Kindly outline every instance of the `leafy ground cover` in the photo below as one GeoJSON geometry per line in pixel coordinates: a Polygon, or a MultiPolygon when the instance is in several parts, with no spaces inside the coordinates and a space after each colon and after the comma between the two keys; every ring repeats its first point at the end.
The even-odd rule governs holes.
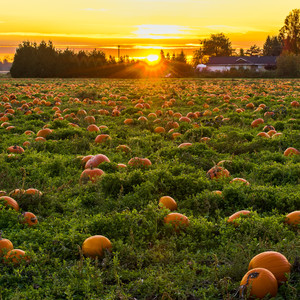
{"type": "Polygon", "coordinates": [[[7,299],[237,299],[240,282],[248,270],[248,264],[255,255],[270,250],[282,253],[293,266],[286,283],[279,286],[276,299],[300,299],[299,227],[285,223],[287,214],[300,209],[300,141],[299,80],[226,80],[174,79],[140,80],[62,80],[58,79],[40,80],[1,78],[0,85],[0,202],[0,226],[3,238],[10,240],[15,248],[25,250],[30,260],[17,264],[7,263],[4,257],[0,263],[0,298],[7,299]],[[178,206],[176,211],[189,218],[189,226],[175,230],[163,221],[169,210],[158,205],[160,197],[167,195],[173,197],[178,206]],[[85,239],[94,235],[103,235],[112,242],[112,252],[107,251],[103,257],[93,259],[83,256],[82,245],[85,239]],[[83,157],[102,153],[110,159],[96,167],[105,172],[96,182],[80,178],[84,168],[83,157]],[[229,216],[240,210],[250,210],[250,215],[240,217],[234,225],[227,222],[229,216]],[[30,227],[24,221],[23,212],[33,212],[39,223],[30,227]],[[2,196],[10,196],[19,203],[19,212],[9,206],[2,196]],[[134,157],[150,159],[151,165],[128,163],[134,157]],[[228,170],[228,175],[211,179],[221,168],[228,170]],[[44,127],[52,130],[43,139],[40,132],[44,127]],[[287,155],[286,148],[295,147],[294,154],[287,155]],[[95,142],[96,136],[106,135],[100,143],[95,142]],[[36,189],[42,193],[25,193],[30,188],[36,189]],[[235,178],[242,178],[249,182],[231,182],[235,178]],[[87,130],[90,124],[95,124],[94,131],[87,130]],[[19,150],[18,146],[25,150],[21,153],[10,152],[19,150]],[[257,126],[252,121],[262,119],[257,126]]]}

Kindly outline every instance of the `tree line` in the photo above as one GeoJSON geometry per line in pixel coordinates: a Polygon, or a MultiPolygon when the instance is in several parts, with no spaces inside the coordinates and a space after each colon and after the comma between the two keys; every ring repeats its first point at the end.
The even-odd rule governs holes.
{"type": "Polygon", "coordinates": [[[170,74],[177,77],[186,76],[190,76],[192,71],[191,66],[187,64],[186,56],[182,50],[178,55],[173,54],[172,57],[168,52],[166,56],[162,50],[159,68],[150,68],[142,61],[131,59],[127,56],[122,56],[117,59],[113,56],[108,56],[102,51],[95,49],[91,51],[83,51],[75,52],[69,49],[61,50],[56,49],[50,40],[47,44],[44,40],[39,44],[28,41],[23,41],[16,50],[13,63],[10,72],[12,77],[51,78],[57,77],[61,78],[80,77],[100,78],[102,77],[125,78],[160,77],[170,74]]]}
{"type": "Polygon", "coordinates": [[[10,70],[12,63],[10,62],[5,58],[5,59],[2,60],[4,61],[0,61],[0,71],[6,71],[8,72],[10,70]]]}

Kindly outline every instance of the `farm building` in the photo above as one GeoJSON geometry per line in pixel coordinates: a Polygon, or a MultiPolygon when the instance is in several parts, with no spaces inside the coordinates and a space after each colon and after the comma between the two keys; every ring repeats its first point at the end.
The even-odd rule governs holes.
{"type": "Polygon", "coordinates": [[[210,57],[206,65],[206,69],[210,71],[226,71],[232,69],[232,68],[237,69],[245,69],[257,71],[264,71],[274,69],[276,68],[276,62],[277,56],[232,56],[230,57],[210,57]]]}

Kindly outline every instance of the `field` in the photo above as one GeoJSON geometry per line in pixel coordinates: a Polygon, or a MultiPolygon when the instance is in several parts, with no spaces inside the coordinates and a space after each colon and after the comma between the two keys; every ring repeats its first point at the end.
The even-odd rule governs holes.
{"type": "Polygon", "coordinates": [[[300,209],[300,80],[222,80],[178,79],[136,80],[38,80],[1,78],[0,83],[0,227],[3,239],[10,239],[14,248],[26,251],[26,257],[17,262],[2,254],[0,265],[0,299],[237,299],[241,280],[247,272],[250,259],[264,251],[277,251],[284,255],[291,264],[291,273],[287,275],[287,281],[279,286],[276,299],[300,299],[300,250],[299,225],[287,224],[287,214],[300,209]],[[103,235],[111,241],[111,251],[105,250],[102,256],[94,258],[84,255],[82,247],[84,240],[95,235],[103,235]],[[179,207],[174,211],[188,218],[189,224],[164,222],[170,210],[158,202],[162,196],[171,196],[179,207]],[[92,162],[92,170],[100,169],[105,173],[97,178],[84,175],[86,156],[104,154],[109,159],[97,165],[92,162]],[[251,212],[229,223],[227,218],[242,209],[251,212]],[[34,214],[32,227],[27,222],[23,212],[30,212],[34,214]],[[13,198],[19,207],[8,203],[6,196],[13,198]],[[296,149],[288,154],[285,150],[291,147],[296,149]]]}

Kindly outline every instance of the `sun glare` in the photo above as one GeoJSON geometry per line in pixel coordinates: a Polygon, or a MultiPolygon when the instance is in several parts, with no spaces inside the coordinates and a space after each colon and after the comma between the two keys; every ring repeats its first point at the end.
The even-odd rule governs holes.
{"type": "Polygon", "coordinates": [[[149,55],[148,55],[146,59],[149,64],[154,64],[154,63],[158,62],[159,56],[157,55],[151,54],[149,55]]]}

